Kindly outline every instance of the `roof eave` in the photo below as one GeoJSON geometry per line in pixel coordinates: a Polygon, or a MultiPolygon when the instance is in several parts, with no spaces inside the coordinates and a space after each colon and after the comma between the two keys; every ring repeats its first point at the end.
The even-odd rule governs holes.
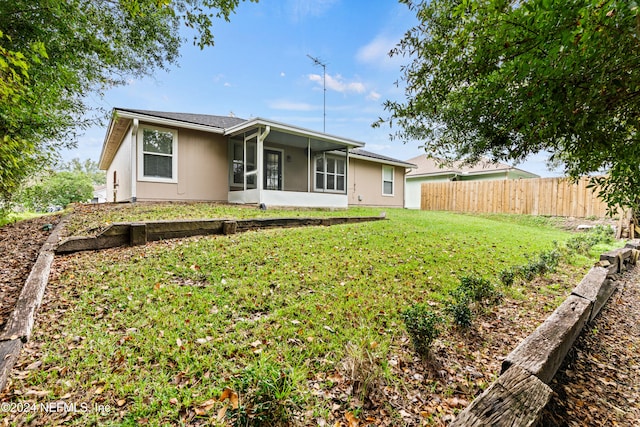
{"type": "Polygon", "coordinates": [[[113,110],[109,123],[108,130],[106,134],[102,145],[101,152],[98,163],[98,168],[101,170],[107,170],[109,165],[104,165],[105,158],[104,158],[108,142],[114,126],[117,115],[113,110]]]}
{"type": "Polygon", "coordinates": [[[279,122],[259,118],[255,118],[226,129],[225,130],[223,135],[234,136],[247,130],[257,126],[269,126],[274,129],[288,133],[310,138],[329,141],[351,147],[363,147],[365,143],[333,135],[294,126],[279,122]]]}
{"type": "Polygon", "coordinates": [[[408,168],[413,169],[417,168],[417,165],[405,162],[400,161],[396,161],[381,159],[363,155],[354,153],[349,153],[350,157],[352,158],[364,160],[372,162],[390,165],[408,168]]]}
{"type": "Polygon", "coordinates": [[[225,133],[223,128],[200,124],[191,123],[187,121],[158,117],[156,116],[133,112],[116,108],[114,110],[118,115],[120,117],[128,119],[138,119],[139,121],[149,123],[167,126],[171,126],[201,131],[223,135],[225,133]]]}

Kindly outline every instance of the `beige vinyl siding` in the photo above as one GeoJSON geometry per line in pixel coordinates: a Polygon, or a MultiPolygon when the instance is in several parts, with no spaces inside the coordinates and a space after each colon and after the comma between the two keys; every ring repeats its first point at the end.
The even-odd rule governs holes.
{"type": "Polygon", "coordinates": [[[107,202],[114,202],[114,188],[116,189],[115,198],[115,202],[130,201],[132,196],[131,191],[131,127],[127,132],[114,157],[106,173],[107,182],[106,193],[106,198],[107,202]],[[116,181],[114,184],[114,171],[116,175],[116,181]],[[113,186],[118,183],[117,187],[113,186]]]}
{"type": "Polygon", "coordinates": [[[351,158],[349,165],[348,192],[348,201],[349,205],[403,207],[404,201],[404,167],[394,166],[393,196],[383,195],[382,184],[383,164],[378,162],[374,162],[351,158]]]}
{"type": "Polygon", "coordinates": [[[222,136],[205,132],[187,129],[177,129],[177,183],[167,183],[137,180],[137,199],[141,201],[189,200],[226,201],[228,189],[228,146],[226,138],[222,136]]]}

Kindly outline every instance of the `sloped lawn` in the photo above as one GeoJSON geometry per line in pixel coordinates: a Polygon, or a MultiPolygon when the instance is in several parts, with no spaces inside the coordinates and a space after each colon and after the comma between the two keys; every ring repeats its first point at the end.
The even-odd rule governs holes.
{"type": "MultiPolygon", "coordinates": [[[[71,425],[317,425],[443,425],[496,377],[501,359],[541,322],[575,286],[593,260],[585,257],[572,257],[572,264],[530,282],[517,281],[512,287],[500,287],[504,300],[474,317],[471,328],[462,330],[445,319],[429,360],[423,360],[414,353],[399,312],[415,302],[427,303],[446,319],[443,308],[462,275],[481,275],[497,283],[500,270],[527,262],[527,256],[551,249],[554,241],[563,242],[571,236],[544,221],[497,216],[485,218],[447,213],[387,210],[388,220],[361,224],[261,231],[233,235],[157,242],[145,246],[58,257],[32,337],[12,375],[12,382],[0,400],[17,405],[57,402],[75,403],[80,410],[57,411],[0,412],[10,424],[32,421],[36,426],[64,421],[71,425]]],[[[378,215],[382,209],[357,209],[357,215],[378,215]]]]}

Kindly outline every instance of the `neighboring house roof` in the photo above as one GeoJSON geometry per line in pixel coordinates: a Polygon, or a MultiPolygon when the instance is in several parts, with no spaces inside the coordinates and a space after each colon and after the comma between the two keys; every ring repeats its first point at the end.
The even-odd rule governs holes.
{"type": "Polygon", "coordinates": [[[453,162],[453,164],[444,164],[443,160],[431,158],[426,155],[421,155],[408,160],[408,162],[414,163],[417,167],[407,174],[407,178],[412,178],[442,175],[473,175],[490,174],[504,172],[517,172],[521,175],[532,178],[537,178],[539,175],[499,162],[492,162],[488,159],[484,159],[474,165],[465,165],[461,162],[453,162]]]}
{"type": "Polygon", "coordinates": [[[363,158],[370,161],[377,161],[381,163],[390,164],[407,168],[415,168],[418,166],[416,164],[399,160],[386,156],[364,150],[360,148],[350,150],[350,156],[356,158],[363,158]]]}

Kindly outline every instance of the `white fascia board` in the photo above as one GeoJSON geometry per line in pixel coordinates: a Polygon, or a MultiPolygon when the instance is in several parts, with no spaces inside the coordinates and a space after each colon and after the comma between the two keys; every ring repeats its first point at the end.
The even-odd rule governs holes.
{"type": "Polygon", "coordinates": [[[352,152],[349,152],[350,158],[359,159],[376,163],[382,163],[380,164],[391,165],[406,168],[413,169],[417,168],[417,165],[405,162],[399,161],[394,161],[382,159],[375,158],[367,156],[360,155],[352,152]]]}
{"type": "Polygon", "coordinates": [[[104,159],[104,156],[108,141],[110,135],[111,135],[113,127],[115,124],[116,115],[117,114],[113,113],[110,120],[107,133],[106,132],[105,137],[102,146],[101,152],[98,163],[98,166],[100,170],[108,170],[108,165],[107,167],[103,167],[102,163],[104,159]]]}
{"type": "Polygon", "coordinates": [[[274,130],[309,138],[329,141],[351,147],[363,147],[365,143],[337,136],[311,130],[287,124],[259,118],[255,118],[239,124],[235,126],[225,129],[224,135],[234,136],[256,126],[269,126],[274,130]]]}
{"type": "Polygon", "coordinates": [[[115,114],[119,117],[133,119],[137,119],[142,122],[166,126],[167,127],[175,127],[196,130],[223,135],[225,129],[204,125],[191,123],[173,119],[164,118],[121,110],[116,109],[115,114]]]}
{"type": "Polygon", "coordinates": [[[462,174],[458,171],[445,171],[443,172],[422,173],[420,174],[407,175],[406,179],[416,179],[428,177],[441,176],[453,176],[460,175],[462,174]]]}

